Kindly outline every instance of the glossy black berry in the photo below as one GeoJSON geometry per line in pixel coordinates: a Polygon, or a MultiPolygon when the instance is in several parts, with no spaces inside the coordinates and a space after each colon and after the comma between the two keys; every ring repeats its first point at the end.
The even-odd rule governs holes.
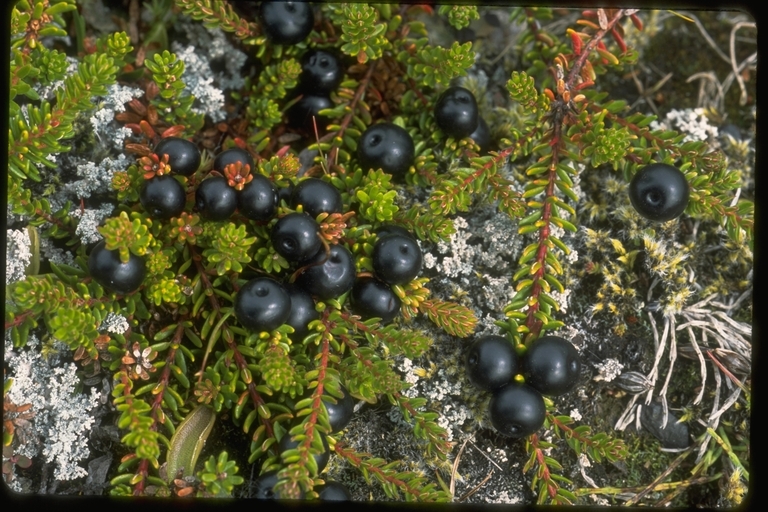
{"type": "Polygon", "coordinates": [[[479,116],[477,129],[468,136],[479,146],[481,153],[487,152],[490,147],[491,141],[491,136],[489,127],[483,118],[479,116]]]}
{"type": "Polygon", "coordinates": [[[394,234],[378,239],[375,244],[372,256],[372,263],[376,277],[391,285],[407,283],[416,278],[421,270],[423,259],[421,250],[418,244],[413,238],[394,234]]]}
{"type": "Polygon", "coordinates": [[[168,155],[168,162],[172,172],[187,176],[191,175],[199,168],[201,161],[201,154],[196,144],[188,140],[177,137],[168,137],[161,140],[154,149],[154,153],[162,159],[163,155],[168,155]]]}
{"type": "Polygon", "coordinates": [[[314,49],[307,51],[302,58],[302,72],[300,76],[300,86],[303,91],[309,94],[322,95],[326,95],[335,90],[341,82],[343,77],[343,71],[338,59],[334,54],[324,50],[314,49]]]}
{"type": "MultiPolygon", "coordinates": [[[[322,453],[314,455],[314,457],[317,467],[318,475],[326,466],[330,457],[330,449],[325,435],[315,430],[315,435],[320,437],[324,450],[322,453]]],[[[278,449],[281,453],[287,450],[296,448],[299,446],[299,442],[293,440],[290,433],[286,432],[281,439],[278,445],[278,449]]]]}
{"type": "Polygon", "coordinates": [[[278,198],[277,188],[269,179],[262,175],[256,174],[249,183],[246,184],[241,191],[237,192],[237,208],[242,215],[251,220],[258,221],[265,221],[271,219],[275,214],[277,210],[278,198]]]}
{"type": "Polygon", "coordinates": [[[439,127],[446,135],[458,139],[468,137],[477,129],[479,116],[477,103],[473,94],[466,88],[454,86],[443,92],[435,105],[434,112],[436,122],[439,127]]]}
{"type": "Polygon", "coordinates": [[[342,198],[340,193],[337,188],[327,182],[317,178],[308,178],[303,180],[294,188],[291,199],[291,207],[296,208],[299,204],[303,205],[303,210],[313,218],[315,218],[321,213],[341,213],[343,206],[342,198]]]}
{"type": "Polygon", "coordinates": [[[400,311],[401,301],[389,285],[373,277],[361,277],[356,280],[350,296],[351,300],[351,308],[354,313],[361,316],[364,319],[375,317],[381,318],[381,322],[384,324],[388,323],[394,319],[400,311]]]}
{"type": "Polygon", "coordinates": [[[640,215],[654,221],[663,222],[671,220],[682,214],[688,204],[690,189],[684,174],[678,169],[670,165],[659,163],[646,166],[637,172],[632,179],[629,186],[629,195],[632,205],[640,215]]]}
{"type": "Polygon", "coordinates": [[[344,387],[340,385],[340,388],[344,395],[342,399],[336,398],[336,403],[333,404],[324,400],[325,407],[328,413],[329,421],[332,434],[341,431],[350,422],[354,412],[354,400],[344,387]]]}
{"type": "Polygon", "coordinates": [[[328,121],[325,116],[320,116],[319,112],[324,109],[333,108],[334,104],[327,95],[319,94],[305,94],[301,99],[290,107],[287,111],[288,125],[293,128],[302,130],[309,133],[314,134],[314,128],[313,117],[315,121],[319,133],[324,133],[328,121]]]}
{"type": "Polygon", "coordinates": [[[313,259],[308,262],[309,266],[298,276],[295,282],[306,291],[321,300],[336,298],[350,290],[354,286],[356,272],[354,258],[346,247],[334,244],[330,246],[330,254],[326,257],[325,251],[320,251],[313,259]]]}
{"type": "Polygon", "coordinates": [[[289,336],[295,341],[300,341],[309,334],[308,324],[312,321],[320,318],[320,314],[315,308],[315,302],[309,293],[294,284],[289,284],[285,286],[291,299],[291,309],[290,314],[285,323],[294,328],[294,333],[289,336]]]}
{"type": "MultiPolygon", "coordinates": [[[[252,493],[253,498],[265,500],[270,500],[281,499],[280,495],[273,490],[278,481],[278,471],[271,471],[262,474],[253,482],[252,493]]],[[[300,499],[304,499],[305,495],[301,490],[300,499]]]]}
{"type": "Polygon", "coordinates": [[[320,228],[316,221],[306,213],[291,213],[279,219],[272,229],[271,234],[271,240],[276,252],[291,262],[302,262],[308,260],[317,254],[323,246],[319,233],[320,228]]]}
{"type": "Polygon", "coordinates": [[[393,224],[384,224],[375,231],[378,239],[380,239],[384,237],[392,234],[396,234],[407,237],[415,239],[414,235],[409,231],[405,228],[401,226],[393,224]]]}
{"type": "Polygon", "coordinates": [[[404,129],[397,125],[389,123],[380,123],[369,127],[362,135],[358,143],[357,153],[360,164],[366,172],[371,169],[375,170],[380,168],[384,171],[395,176],[402,176],[407,172],[413,163],[415,156],[415,149],[413,141],[409,133],[404,129]]]}
{"type": "Polygon", "coordinates": [[[125,294],[135,291],[142,283],[146,275],[145,262],[143,258],[130,253],[128,263],[122,263],[118,250],[107,250],[105,241],[100,241],[92,250],[88,260],[88,268],[93,279],[104,287],[121,294],[125,294]]]}
{"type": "Polygon", "coordinates": [[[546,409],[542,395],[538,391],[527,385],[513,382],[498,389],[494,392],[489,404],[489,414],[492,424],[497,431],[504,435],[514,438],[522,438],[534,433],[544,424],[546,409]]]}
{"type": "Polygon", "coordinates": [[[172,175],[156,176],[144,182],[140,191],[140,202],[151,218],[156,219],[168,219],[178,216],[184,209],[186,201],[186,193],[184,188],[172,175]]]}
{"type": "Polygon", "coordinates": [[[246,150],[239,148],[231,148],[219,153],[214,160],[212,169],[224,175],[226,166],[230,164],[240,162],[243,166],[248,165],[250,170],[253,172],[255,170],[253,157],[246,150]]]}
{"type": "Polygon", "coordinates": [[[195,205],[196,210],[200,212],[201,216],[209,220],[216,221],[220,221],[225,220],[231,216],[237,207],[237,195],[236,190],[228,185],[228,180],[221,176],[212,176],[202,181],[198,186],[195,195],[196,202],[195,205]]]}
{"type": "Polygon", "coordinates": [[[467,373],[471,382],[479,387],[489,391],[499,388],[511,382],[520,369],[518,356],[511,342],[502,336],[490,335],[481,338],[474,342],[467,355],[466,362],[467,373]]]}
{"type": "Polygon", "coordinates": [[[340,483],[335,481],[326,481],[325,485],[318,486],[315,490],[318,494],[318,499],[324,501],[351,501],[352,497],[347,487],[340,483]]]}
{"type": "Polygon", "coordinates": [[[581,367],[581,358],[575,347],[568,340],[555,336],[545,336],[533,342],[528,348],[522,360],[522,366],[526,383],[546,396],[558,396],[569,392],[577,386],[579,379],[581,367]]]}
{"type": "Polygon", "coordinates": [[[236,318],[244,327],[256,332],[271,331],[284,324],[290,315],[291,301],[289,294],[279,282],[267,277],[260,277],[251,280],[241,287],[235,298],[234,307],[236,318]]]}
{"type": "Polygon", "coordinates": [[[263,1],[261,5],[260,16],[261,25],[266,35],[274,44],[293,45],[302,41],[309,35],[314,24],[314,15],[310,4],[297,1],[263,1]]]}

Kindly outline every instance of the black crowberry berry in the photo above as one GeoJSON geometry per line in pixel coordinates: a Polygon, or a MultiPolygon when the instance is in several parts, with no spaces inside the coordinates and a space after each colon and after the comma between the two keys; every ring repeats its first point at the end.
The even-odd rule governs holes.
{"type": "Polygon", "coordinates": [[[435,105],[434,112],[436,123],[445,134],[456,139],[467,137],[477,129],[479,116],[477,103],[473,94],[466,88],[454,86],[443,92],[435,105]]]}
{"type": "Polygon", "coordinates": [[[343,77],[343,71],[338,59],[334,54],[324,50],[314,49],[306,51],[302,58],[302,72],[300,76],[300,88],[307,93],[317,95],[328,94],[336,89],[341,82],[343,77]]]}
{"type": "Polygon", "coordinates": [[[230,187],[227,179],[221,176],[212,176],[202,181],[198,186],[195,195],[196,200],[195,207],[200,213],[202,217],[214,221],[218,221],[225,220],[230,217],[237,207],[237,194],[234,188],[230,187]]]}
{"type": "Polygon", "coordinates": [[[511,342],[502,336],[490,335],[481,338],[474,342],[467,355],[466,364],[468,377],[474,384],[486,390],[491,391],[510,383],[519,370],[519,363],[517,354],[511,342]]]}
{"type": "Polygon", "coordinates": [[[312,321],[320,318],[320,314],[315,308],[315,302],[309,293],[294,284],[289,284],[285,286],[291,299],[291,309],[290,314],[285,323],[294,328],[294,333],[288,336],[295,341],[300,341],[309,334],[308,324],[312,321]]]}
{"type": "Polygon", "coordinates": [[[318,499],[322,501],[351,501],[352,497],[347,487],[340,483],[339,482],[327,480],[326,483],[315,488],[315,491],[318,492],[318,499]]]}
{"type": "Polygon", "coordinates": [[[279,282],[267,277],[260,277],[251,280],[241,287],[235,298],[234,307],[236,318],[244,327],[257,332],[271,331],[284,324],[290,315],[291,307],[291,300],[289,294],[279,282]]]}
{"type": "Polygon", "coordinates": [[[396,317],[400,310],[401,305],[401,301],[389,285],[373,277],[361,277],[356,280],[350,296],[352,311],[364,319],[375,317],[381,318],[382,325],[388,323],[396,317]]]}
{"type": "Polygon", "coordinates": [[[379,239],[375,242],[372,257],[372,263],[376,277],[391,285],[407,283],[417,277],[421,270],[423,259],[421,250],[417,242],[411,237],[394,234],[379,239]]]}
{"type": "MultiPolygon", "coordinates": [[[[253,482],[252,491],[252,497],[257,499],[268,500],[274,500],[281,499],[280,495],[273,490],[278,481],[278,471],[273,470],[262,474],[253,482]]],[[[304,499],[305,497],[304,493],[302,490],[299,499],[304,499]]]]}
{"type": "Polygon", "coordinates": [[[477,129],[468,136],[479,146],[481,154],[487,152],[490,147],[491,141],[491,136],[489,127],[483,118],[479,116],[477,129]]]}
{"type": "Polygon", "coordinates": [[[213,164],[213,170],[218,172],[224,175],[226,166],[230,164],[239,162],[244,166],[247,164],[252,172],[254,171],[254,161],[252,156],[246,150],[236,147],[220,152],[215,158],[213,164]]]}
{"type": "MultiPolygon", "coordinates": [[[[330,457],[330,449],[328,444],[326,435],[315,430],[315,436],[319,435],[325,452],[313,456],[317,465],[317,470],[319,474],[326,466],[330,457]]],[[[281,439],[278,445],[278,449],[281,453],[287,450],[297,448],[300,442],[293,440],[290,433],[286,432],[281,439]]]]}
{"type": "Polygon", "coordinates": [[[144,182],[140,191],[140,202],[151,218],[156,219],[168,219],[178,216],[184,209],[186,201],[186,193],[184,188],[172,175],[164,175],[160,176],[156,176],[144,182]]]}
{"type": "Polygon", "coordinates": [[[678,169],[670,165],[661,163],[656,163],[647,166],[637,172],[633,177],[629,186],[629,195],[632,205],[640,215],[653,221],[664,222],[671,220],[682,214],[688,204],[690,189],[684,174],[678,169]]]}
{"type": "Polygon", "coordinates": [[[177,137],[168,137],[161,140],[154,149],[154,153],[162,159],[163,155],[168,155],[168,163],[172,172],[187,176],[191,175],[199,168],[201,161],[201,153],[197,146],[191,141],[177,137]]]}
{"type": "Polygon", "coordinates": [[[522,438],[534,433],[544,424],[546,411],[545,404],[542,396],[538,391],[527,385],[513,382],[495,390],[489,404],[489,413],[491,422],[495,429],[504,435],[514,438],[522,438]]]}
{"type": "Polygon", "coordinates": [[[297,277],[295,283],[314,296],[322,300],[336,298],[350,290],[354,286],[356,272],[354,258],[346,247],[334,244],[330,246],[330,254],[326,257],[325,251],[320,251],[313,259],[308,262],[309,266],[297,277]]]}
{"type": "Polygon", "coordinates": [[[264,1],[261,3],[260,16],[261,24],[267,37],[275,44],[288,45],[293,45],[302,41],[309,35],[314,24],[314,15],[310,4],[299,1],[264,1]]]}
{"type": "Polygon", "coordinates": [[[522,360],[522,365],[526,383],[545,396],[558,396],[569,392],[577,386],[580,374],[581,366],[580,356],[574,345],[564,338],[553,336],[545,336],[533,342],[528,348],[522,360]]]}
{"type": "Polygon", "coordinates": [[[144,259],[131,253],[127,263],[122,263],[118,250],[106,250],[106,242],[102,240],[92,250],[88,260],[88,268],[91,275],[99,284],[120,294],[125,294],[135,291],[142,283],[146,274],[145,263],[144,259]]]}
{"type": "Polygon", "coordinates": [[[319,112],[324,109],[334,108],[334,104],[328,96],[321,94],[305,94],[299,101],[294,104],[287,110],[288,124],[291,128],[299,129],[314,135],[315,122],[319,133],[324,133],[329,120],[324,116],[320,116],[319,112]]]}
{"type": "Polygon", "coordinates": [[[381,123],[370,126],[362,135],[358,144],[357,153],[360,164],[366,171],[371,169],[375,170],[380,168],[384,171],[395,176],[401,176],[405,174],[413,163],[415,156],[415,147],[409,132],[397,125],[389,123],[381,123]]]}
{"type": "Polygon", "coordinates": [[[344,387],[339,386],[344,396],[342,399],[336,398],[336,403],[334,404],[324,400],[323,402],[326,408],[332,433],[340,432],[350,421],[354,413],[354,400],[344,387]]]}
{"type": "Polygon", "coordinates": [[[338,189],[331,184],[318,178],[307,178],[300,182],[294,189],[291,199],[291,207],[296,208],[299,204],[303,205],[303,210],[313,218],[315,218],[321,213],[341,213],[343,206],[342,198],[338,189]]]}
{"type": "Polygon", "coordinates": [[[302,262],[308,260],[317,254],[323,246],[319,233],[320,229],[316,221],[306,213],[291,213],[279,219],[271,231],[271,240],[276,252],[291,262],[302,262]]]}
{"type": "Polygon", "coordinates": [[[263,175],[255,174],[250,182],[245,185],[242,190],[237,193],[237,207],[240,213],[247,218],[256,221],[265,221],[271,219],[277,211],[278,197],[277,189],[273,183],[263,175]]]}

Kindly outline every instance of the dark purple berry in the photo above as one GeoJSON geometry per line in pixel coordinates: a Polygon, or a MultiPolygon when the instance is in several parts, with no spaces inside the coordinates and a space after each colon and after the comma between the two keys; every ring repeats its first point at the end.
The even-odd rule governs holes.
{"type": "Polygon", "coordinates": [[[354,400],[344,387],[340,385],[340,389],[344,396],[340,399],[334,397],[337,403],[333,404],[323,399],[328,415],[332,433],[340,432],[350,422],[354,412],[354,408],[355,404],[354,400]]]}
{"type": "Polygon", "coordinates": [[[290,107],[286,112],[288,119],[288,125],[293,128],[302,130],[313,135],[316,122],[318,133],[324,133],[328,120],[325,116],[320,116],[319,112],[324,109],[334,108],[334,104],[328,96],[320,94],[305,94],[301,99],[290,107]],[[313,116],[316,120],[313,124],[313,116]]]}
{"type": "Polygon", "coordinates": [[[315,302],[309,293],[294,284],[289,284],[285,286],[291,298],[291,311],[289,316],[285,323],[294,328],[294,332],[289,336],[295,341],[300,341],[309,334],[308,324],[312,321],[320,318],[320,314],[315,308],[315,302]]]}
{"type": "Polygon", "coordinates": [[[581,367],[580,355],[572,343],[563,338],[555,336],[545,336],[533,342],[528,348],[522,360],[522,366],[526,383],[546,396],[558,396],[572,391],[578,385],[581,367]]]}
{"type": "Polygon", "coordinates": [[[284,324],[290,315],[291,301],[289,294],[279,282],[267,277],[254,278],[242,286],[235,297],[234,306],[236,318],[244,327],[257,332],[271,331],[284,324]]]}
{"type": "Polygon", "coordinates": [[[320,95],[327,95],[336,89],[341,82],[343,77],[343,70],[336,56],[326,50],[312,49],[306,52],[302,58],[302,72],[300,76],[300,86],[302,90],[309,94],[320,95]]]}
{"type": "Polygon", "coordinates": [[[329,480],[323,485],[318,486],[315,490],[318,494],[319,500],[326,501],[352,501],[352,496],[346,486],[338,482],[329,480]]]}
{"type": "Polygon", "coordinates": [[[353,312],[365,319],[376,317],[380,318],[383,324],[388,323],[394,319],[400,311],[401,301],[389,285],[373,277],[361,277],[356,280],[350,296],[351,300],[351,308],[353,312]]]}
{"type": "Polygon", "coordinates": [[[196,201],[195,208],[200,212],[201,216],[209,220],[216,221],[227,220],[237,208],[237,195],[236,190],[228,185],[228,180],[221,176],[212,176],[202,181],[198,186],[195,195],[196,201]]]}
{"type": "Polygon", "coordinates": [[[156,176],[144,182],[140,191],[140,202],[151,218],[163,220],[178,216],[184,209],[186,201],[186,193],[183,185],[170,175],[163,175],[161,176],[156,176]]]}
{"type": "MultiPolygon", "coordinates": [[[[257,499],[268,500],[274,500],[281,499],[281,497],[278,493],[274,492],[274,487],[278,481],[278,471],[270,471],[260,475],[253,483],[252,492],[252,497],[257,499]]],[[[304,499],[305,495],[301,490],[300,499],[304,499]]]]}
{"type": "Polygon", "coordinates": [[[489,413],[492,424],[497,431],[504,435],[514,438],[522,438],[534,433],[543,425],[546,413],[545,403],[542,396],[538,391],[527,385],[513,382],[495,390],[489,404],[489,413]]]}
{"type": "Polygon", "coordinates": [[[335,244],[330,246],[330,254],[326,256],[325,251],[320,251],[313,259],[309,261],[308,265],[296,279],[295,283],[314,296],[322,300],[337,298],[351,289],[355,283],[356,270],[353,256],[345,246],[335,244]]]}
{"type": "Polygon", "coordinates": [[[235,147],[221,152],[215,157],[213,164],[213,170],[225,176],[225,169],[227,165],[240,162],[242,166],[248,165],[251,172],[255,171],[255,166],[253,158],[246,150],[235,147]]]}
{"type": "MultiPolygon", "coordinates": [[[[315,435],[320,437],[325,452],[313,456],[317,465],[317,469],[318,475],[326,466],[330,457],[330,449],[327,440],[326,435],[315,430],[315,435]]],[[[289,432],[286,432],[281,439],[278,445],[279,452],[282,453],[288,450],[297,448],[300,443],[294,440],[289,432]]]]}
{"type": "Polygon", "coordinates": [[[380,123],[369,127],[362,135],[358,144],[357,151],[359,162],[364,171],[380,169],[395,176],[401,176],[408,172],[415,158],[415,147],[409,132],[397,125],[389,123],[380,123]]]}
{"type": "Polygon", "coordinates": [[[473,94],[466,88],[454,86],[443,92],[435,105],[434,112],[436,123],[443,132],[449,136],[458,139],[467,137],[477,129],[479,116],[477,103],[473,94]]]}
{"type": "Polygon", "coordinates": [[[291,262],[304,262],[316,255],[322,249],[323,245],[319,232],[320,228],[316,221],[306,213],[291,213],[279,219],[272,229],[271,234],[271,240],[276,252],[291,262]]]}
{"type": "Polygon", "coordinates": [[[120,294],[125,294],[135,291],[142,283],[146,274],[145,263],[144,259],[131,253],[127,264],[121,261],[118,250],[106,250],[106,242],[102,240],[92,250],[88,260],[88,268],[93,279],[103,286],[120,294]]]}
{"type": "Polygon", "coordinates": [[[299,204],[303,205],[303,210],[313,218],[315,218],[321,213],[341,213],[343,206],[342,198],[340,192],[332,184],[317,178],[308,178],[301,181],[295,188],[292,194],[291,201],[291,207],[296,208],[299,204]]]}
{"type": "Polygon", "coordinates": [[[490,147],[491,141],[491,136],[489,127],[483,118],[479,116],[477,129],[468,136],[479,146],[480,153],[486,153],[490,147]]]}
{"type": "Polygon", "coordinates": [[[263,1],[261,5],[260,16],[261,25],[265,33],[272,43],[283,45],[294,45],[304,40],[312,30],[314,23],[314,15],[310,4],[298,1],[263,1]]]}
{"type": "Polygon", "coordinates": [[[653,221],[664,222],[671,220],[681,215],[688,205],[690,189],[684,174],[678,169],[670,165],[661,163],[656,163],[647,166],[637,172],[633,177],[629,186],[629,195],[632,205],[640,215],[653,221]]]}
{"type": "Polygon", "coordinates": [[[376,277],[391,285],[407,283],[416,278],[421,270],[423,259],[421,250],[418,244],[413,238],[394,234],[379,239],[375,242],[372,257],[373,266],[376,277]]]}
{"type": "Polygon", "coordinates": [[[272,218],[275,214],[277,210],[278,198],[277,188],[269,179],[262,175],[253,175],[252,180],[244,186],[242,190],[237,193],[237,208],[242,215],[251,220],[258,221],[266,221],[272,218]]]}
{"type": "Polygon", "coordinates": [[[177,137],[168,137],[161,140],[154,149],[154,153],[162,159],[163,155],[168,155],[168,163],[172,172],[187,176],[191,175],[199,168],[201,161],[201,153],[197,146],[191,141],[177,137]]]}
{"type": "Polygon", "coordinates": [[[466,364],[469,379],[477,386],[489,391],[499,388],[511,382],[514,377],[519,371],[518,356],[511,342],[502,336],[490,335],[481,338],[474,342],[467,355],[466,364]]]}

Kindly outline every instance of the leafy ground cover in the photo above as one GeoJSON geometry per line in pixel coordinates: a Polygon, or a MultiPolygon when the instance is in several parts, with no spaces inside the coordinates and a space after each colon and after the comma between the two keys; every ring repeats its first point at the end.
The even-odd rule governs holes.
{"type": "Polygon", "coordinates": [[[354,500],[732,507],[742,502],[750,482],[756,23],[737,10],[687,12],[377,4],[315,4],[311,31],[297,44],[276,44],[265,34],[257,3],[213,0],[131,0],[122,4],[97,0],[21,0],[11,11],[10,111],[7,195],[3,478],[8,489],[26,494],[254,497],[259,475],[279,470],[277,488],[284,496],[313,498],[327,480],[345,484],[354,500]],[[292,204],[290,191],[310,175],[338,189],[342,211],[315,215],[323,245],[344,245],[360,277],[375,275],[372,255],[381,230],[399,225],[416,238],[424,259],[419,277],[390,287],[402,303],[392,323],[354,315],[348,292],[313,302],[317,315],[300,337],[287,325],[258,332],[236,317],[236,295],[257,275],[292,282],[303,268],[277,252],[270,231],[277,220],[306,207],[292,204]],[[561,336],[578,348],[582,364],[578,389],[548,400],[545,425],[526,439],[509,439],[493,429],[487,411],[491,395],[470,384],[463,363],[472,341],[489,334],[504,336],[521,355],[541,335],[561,336]],[[212,171],[216,155],[236,147],[254,159],[219,170],[237,191],[257,174],[270,180],[282,199],[273,216],[257,221],[238,214],[214,221],[195,209],[195,189],[212,171]],[[628,182],[644,165],[661,162],[681,168],[692,192],[684,214],[667,222],[651,222],[634,212],[628,194],[628,182]],[[139,199],[143,184],[169,171],[153,150],[164,137],[186,137],[203,153],[199,168],[176,178],[187,194],[185,209],[169,219],[154,218],[139,199]],[[407,172],[395,176],[362,165],[356,146],[368,126],[393,122],[413,139],[415,157],[407,172]],[[475,138],[454,139],[443,133],[431,113],[442,92],[453,84],[471,90],[490,135],[487,149],[475,138]],[[296,108],[313,90],[301,82],[302,57],[310,48],[336,52],[344,74],[336,89],[318,94],[316,124],[295,121],[296,108]],[[139,287],[116,294],[88,266],[88,257],[102,240],[121,257],[146,260],[146,275],[139,287]],[[355,415],[341,431],[331,431],[325,399],[342,397],[341,385],[355,398],[355,415]],[[314,460],[326,435],[331,455],[326,469],[319,472],[314,460]]]}

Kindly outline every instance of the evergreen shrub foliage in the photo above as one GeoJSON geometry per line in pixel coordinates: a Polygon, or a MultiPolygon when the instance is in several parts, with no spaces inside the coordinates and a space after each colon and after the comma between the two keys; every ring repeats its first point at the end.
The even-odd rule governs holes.
{"type": "MultiPolygon", "coordinates": [[[[686,218],[723,227],[722,243],[736,248],[731,265],[751,265],[754,202],[735,193],[743,181],[724,154],[673,130],[652,129],[656,116],[629,112],[626,101],[613,99],[600,82],[633,69],[640,54],[625,42],[631,32],[641,33],[646,13],[625,9],[587,10],[550,32],[541,25],[561,12],[543,8],[512,8],[507,23],[521,24],[519,68],[507,71],[506,103],[488,119],[495,145],[486,153],[470,138],[456,140],[442,134],[431,113],[442,91],[466,77],[477,57],[472,41],[443,46],[431,43],[424,17],[441,17],[456,31],[480,18],[478,7],[317,3],[313,31],[297,45],[274,45],[266,37],[254,10],[223,0],[157,0],[145,2],[144,33],[138,40],[125,32],[91,33],[76,0],[19,0],[11,14],[10,114],[7,181],[9,218],[71,256],[29,267],[8,286],[6,297],[6,340],[18,349],[34,334],[63,341],[86,375],[108,375],[121,438],[119,463],[110,475],[111,495],[231,496],[244,481],[230,452],[202,452],[215,422],[233,423],[248,446],[247,464],[258,464],[256,474],[279,470],[275,491],[284,497],[313,496],[324,480],[313,458],[324,450],[319,434],[327,435],[333,456],[359,469],[366,480],[378,482],[388,498],[411,501],[452,501],[450,464],[458,451],[425,398],[405,395],[408,384],[394,366],[397,358],[415,359],[429,352],[435,340],[426,323],[469,346],[478,324],[475,312],[457,300],[431,293],[425,275],[392,287],[402,303],[398,320],[386,325],[351,313],[348,294],[316,303],[317,316],[302,339],[286,324],[268,332],[250,332],[234,316],[234,298],[247,281],[262,276],[293,282],[299,267],[274,251],[269,232],[278,219],[301,209],[286,192],[306,175],[322,178],[340,191],[344,210],[316,216],[323,244],[341,244],[352,252],[358,274],[373,274],[371,256],[379,228],[392,224],[408,229],[424,247],[448,242],[456,231],[453,219],[481,204],[493,204],[516,223],[524,247],[508,278],[516,293],[498,315],[498,328],[521,354],[534,340],[565,327],[557,297],[574,283],[565,232],[584,236],[583,254],[597,262],[581,273],[603,278],[590,313],[609,322],[614,333],[622,336],[645,300],[636,284],[637,259],[641,251],[660,290],[658,309],[671,314],[683,310],[692,294],[684,273],[669,258],[686,259],[689,247],[663,252],[655,241],[676,228],[647,221],[628,209],[611,213],[597,191],[585,201],[581,196],[600,172],[620,194],[639,169],[656,161],[679,167],[691,188],[686,218]],[[350,448],[342,432],[331,434],[325,403],[342,398],[342,385],[357,401],[389,403],[400,410],[422,448],[427,472],[350,448]],[[195,188],[210,172],[215,155],[234,146],[249,152],[255,168],[239,164],[224,171],[230,185],[240,190],[255,174],[268,178],[279,190],[278,214],[268,221],[251,221],[236,213],[224,221],[208,221],[193,210],[195,188]],[[214,122],[196,77],[184,71],[200,64],[181,58],[166,33],[174,21],[180,20],[220,32],[249,58],[250,74],[232,81],[214,122]],[[344,80],[330,96],[333,107],[319,112],[328,122],[313,134],[287,128],[285,111],[296,102],[302,54],[310,48],[334,50],[343,64],[344,80]],[[169,170],[152,148],[169,135],[194,141],[204,154],[199,170],[189,176],[174,175],[188,193],[185,212],[168,220],[153,219],[138,201],[142,183],[169,170]],[[138,290],[124,295],[110,291],[89,276],[87,260],[93,244],[84,235],[86,211],[106,204],[113,209],[97,218],[91,232],[126,263],[132,254],[146,260],[146,277],[138,290]],[[356,154],[360,135],[376,122],[393,122],[408,131],[415,145],[415,160],[403,178],[359,166],[356,154]],[[59,161],[87,153],[101,172],[64,200],[57,194],[59,161]],[[95,112],[122,91],[129,91],[106,122],[122,137],[119,147],[97,135],[95,112]],[[127,328],[105,330],[108,315],[124,316],[127,328]],[[279,454],[277,447],[282,436],[293,436],[299,445],[279,454]],[[122,168],[107,168],[106,159],[125,158],[122,168]]],[[[593,430],[587,417],[578,425],[547,399],[549,441],[535,434],[520,442],[528,457],[523,469],[539,502],[587,503],[549,448],[568,446],[568,458],[585,454],[595,463],[625,459],[629,450],[619,436],[593,430]]],[[[465,82],[478,98],[486,93],[465,82]]]]}

